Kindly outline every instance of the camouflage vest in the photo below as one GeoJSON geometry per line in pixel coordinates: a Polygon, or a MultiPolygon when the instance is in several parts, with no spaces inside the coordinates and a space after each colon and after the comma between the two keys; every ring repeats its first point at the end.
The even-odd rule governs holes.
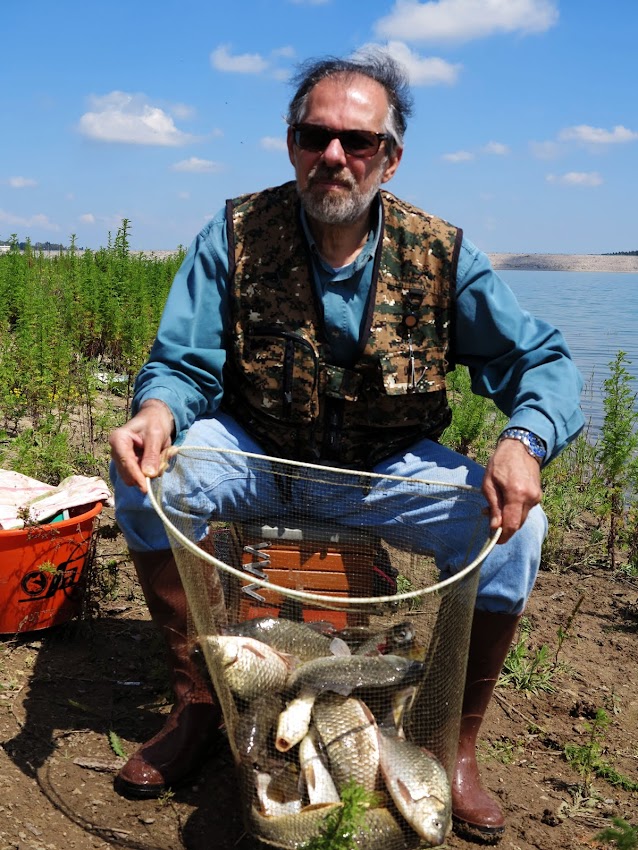
{"type": "Polygon", "coordinates": [[[426,436],[436,439],[449,423],[451,416],[446,395],[454,289],[461,231],[382,191],[383,219],[370,296],[356,363],[351,369],[330,365],[322,326],[322,311],[314,292],[308,248],[299,221],[298,196],[293,182],[226,202],[230,266],[229,285],[232,330],[225,369],[223,405],[270,454],[314,462],[328,462],[356,468],[371,468],[376,462],[426,436]]]}

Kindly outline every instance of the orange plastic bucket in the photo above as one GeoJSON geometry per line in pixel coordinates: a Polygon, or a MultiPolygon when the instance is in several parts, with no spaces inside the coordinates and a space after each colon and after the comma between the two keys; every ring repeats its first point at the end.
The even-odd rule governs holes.
{"type": "Polygon", "coordinates": [[[82,597],[82,575],[90,549],[95,519],[102,509],[102,501],[92,505],[71,509],[71,518],[60,522],[33,526],[17,530],[0,530],[0,634],[12,634],[35,631],[64,623],[80,612],[82,597]]]}

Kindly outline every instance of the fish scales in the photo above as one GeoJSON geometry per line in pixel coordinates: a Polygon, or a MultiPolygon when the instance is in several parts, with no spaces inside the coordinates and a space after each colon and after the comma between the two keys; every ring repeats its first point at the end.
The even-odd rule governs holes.
{"type": "Polygon", "coordinates": [[[419,679],[423,669],[423,665],[400,656],[391,655],[365,656],[323,657],[306,662],[295,669],[289,678],[287,688],[292,691],[296,689],[314,690],[318,693],[324,690],[332,690],[345,695],[360,687],[383,687],[406,684],[419,679]]]}
{"type": "Polygon", "coordinates": [[[376,790],[379,771],[379,744],[375,721],[368,709],[361,701],[351,697],[345,697],[332,693],[325,693],[314,703],[312,715],[313,722],[328,758],[331,775],[339,793],[351,779],[358,785],[369,791],[376,790]]]}
{"type": "MultiPolygon", "coordinates": [[[[253,807],[248,817],[250,832],[264,844],[284,850],[296,850],[307,843],[309,839],[319,836],[327,815],[340,806],[340,803],[331,805],[307,807],[298,813],[276,817],[265,817],[253,807]]],[[[363,826],[352,836],[356,847],[361,850],[406,850],[408,846],[402,831],[392,814],[384,807],[368,809],[365,815],[363,826]]]]}
{"type": "Polygon", "coordinates": [[[398,810],[413,830],[432,847],[443,843],[451,827],[451,791],[447,775],[441,764],[432,754],[403,738],[387,734],[379,728],[378,733],[380,757],[380,769],[387,789],[398,810]]]}
{"type": "Polygon", "coordinates": [[[263,617],[250,619],[234,625],[225,627],[224,633],[254,638],[280,651],[296,656],[301,661],[308,661],[322,656],[339,655],[350,655],[350,649],[344,641],[333,635],[325,635],[305,624],[296,622],[284,618],[263,617]]]}
{"type": "Polygon", "coordinates": [[[215,654],[218,662],[223,670],[225,679],[231,691],[243,700],[252,700],[265,693],[283,691],[290,672],[295,663],[295,659],[280,652],[262,642],[248,637],[228,635],[210,635],[205,639],[215,654]]]}

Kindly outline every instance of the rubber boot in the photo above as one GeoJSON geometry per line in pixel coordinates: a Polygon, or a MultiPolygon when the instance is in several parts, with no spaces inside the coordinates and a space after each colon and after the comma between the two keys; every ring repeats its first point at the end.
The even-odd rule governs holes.
{"type": "Polygon", "coordinates": [[[485,843],[496,843],[503,835],[505,823],[503,813],[497,803],[482,787],[476,758],[477,736],[504,662],[517,629],[520,615],[491,613],[475,610],[473,619],[468,656],[468,662],[456,763],[452,784],[453,816],[455,830],[466,837],[485,843]]]}
{"type": "Polygon", "coordinates": [[[187,634],[187,602],[177,566],[170,549],[154,552],[130,552],[153,621],[160,629],[166,642],[175,702],[163,728],[128,760],[115,779],[114,789],[123,796],[137,798],[156,798],[169,789],[188,781],[202,765],[214,740],[218,736],[221,712],[207,676],[190,654],[190,645],[187,634]]]}

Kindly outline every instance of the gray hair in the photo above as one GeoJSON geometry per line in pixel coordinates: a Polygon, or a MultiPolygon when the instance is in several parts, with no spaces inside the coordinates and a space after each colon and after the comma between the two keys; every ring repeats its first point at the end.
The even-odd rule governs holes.
{"type": "Polygon", "coordinates": [[[402,146],[408,118],[412,113],[412,97],[406,72],[389,54],[381,50],[369,50],[354,55],[350,60],[333,57],[315,60],[309,60],[301,65],[291,82],[296,86],[295,93],[290,101],[286,121],[292,126],[303,122],[306,113],[309,94],[316,85],[324,79],[339,76],[351,77],[361,75],[376,81],[385,89],[389,104],[389,108],[384,130],[391,138],[385,143],[388,154],[392,153],[397,146],[402,146]]]}

